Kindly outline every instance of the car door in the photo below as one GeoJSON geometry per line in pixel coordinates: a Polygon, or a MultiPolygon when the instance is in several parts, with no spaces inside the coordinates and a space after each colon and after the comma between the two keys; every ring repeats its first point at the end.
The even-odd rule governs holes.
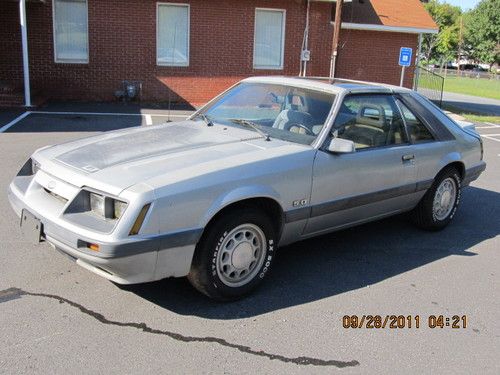
{"type": "Polygon", "coordinates": [[[436,118],[425,107],[409,94],[400,94],[397,99],[398,106],[401,111],[406,127],[409,140],[413,145],[414,151],[417,182],[417,188],[422,196],[426,189],[430,187],[439,170],[443,167],[442,162],[444,156],[455,151],[455,146],[454,142],[446,142],[455,140],[453,136],[446,127],[434,125],[438,122],[449,120],[445,115],[441,113],[442,119],[436,118]]]}
{"type": "Polygon", "coordinates": [[[392,95],[383,94],[346,95],[332,128],[331,138],[336,137],[353,141],[357,151],[350,153],[334,154],[327,151],[327,147],[319,150],[314,162],[311,198],[311,216],[305,228],[305,235],[326,231],[388,215],[410,208],[413,203],[411,197],[416,189],[416,176],[412,146],[408,141],[400,112],[392,95]]]}

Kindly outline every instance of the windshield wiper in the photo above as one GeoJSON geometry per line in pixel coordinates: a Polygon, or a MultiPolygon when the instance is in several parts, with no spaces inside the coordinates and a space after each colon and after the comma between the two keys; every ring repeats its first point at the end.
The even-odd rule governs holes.
{"type": "Polygon", "coordinates": [[[247,126],[252,128],[262,136],[267,141],[271,141],[271,139],[269,135],[260,129],[259,125],[249,120],[242,119],[238,119],[234,118],[235,119],[227,119],[230,121],[237,124],[247,126]]]}
{"type": "Polygon", "coordinates": [[[205,122],[207,126],[212,126],[214,125],[212,121],[208,116],[203,113],[199,113],[193,118],[200,118],[205,122]]]}

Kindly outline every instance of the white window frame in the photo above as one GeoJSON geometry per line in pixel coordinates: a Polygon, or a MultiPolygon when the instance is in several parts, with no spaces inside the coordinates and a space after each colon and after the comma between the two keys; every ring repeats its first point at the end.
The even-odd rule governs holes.
{"type": "Polygon", "coordinates": [[[55,7],[55,2],[58,0],[52,0],[52,14],[53,36],[54,58],[54,63],[71,64],[89,64],[89,57],[90,53],[89,44],[89,27],[88,22],[89,18],[88,7],[88,0],[85,0],[87,12],[87,18],[86,16],[87,26],[87,59],[58,59],[57,56],[56,28],[55,7]]]}
{"type": "Polygon", "coordinates": [[[254,21],[254,34],[253,57],[253,69],[264,70],[284,70],[285,41],[286,19],[286,9],[270,8],[263,8],[257,7],[259,8],[255,8],[254,21]],[[260,65],[256,64],[255,60],[256,52],[255,48],[256,46],[256,39],[257,19],[257,15],[258,11],[269,11],[280,12],[283,14],[281,46],[281,66],[270,66],[260,65]]]}
{"type": "Polygon", "coordinates": [[[190,4],[182,3],[158,2],[156,4],[156,65],[159,66],[185,67],[188,67],[190,63],[190,4]],[[159,37],[159,8],[163,5],[171,6],[186,7],[188,10],[187,35],[187,61],[184,63],[179,63],[159,62],[158,49],[159,43],[158,45],[159,37]]]}

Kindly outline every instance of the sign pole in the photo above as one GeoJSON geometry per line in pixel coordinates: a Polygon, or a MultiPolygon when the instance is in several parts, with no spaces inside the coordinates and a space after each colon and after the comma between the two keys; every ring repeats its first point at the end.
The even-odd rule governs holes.
{"type": "Polygon", "coordinates": [[[402,68],[401,73],[400,86],[403,87],[404,82],[405,68],[411,66],[412,56],[412,49],[407,47],[401,47],[400,51],[399,60],[399,64],[402,68]]]}

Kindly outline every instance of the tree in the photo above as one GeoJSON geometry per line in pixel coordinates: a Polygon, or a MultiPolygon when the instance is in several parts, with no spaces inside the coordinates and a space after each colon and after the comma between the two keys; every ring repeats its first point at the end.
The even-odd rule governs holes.
{"type": "Polygon", "coordinates": [[[491,65],[495,63],[500,63],[500,0],[482,0],[470,13],[466,18],[466,31],[465,35],[467,44],[470,51],[471,57],[483,63],[491,65]]]}
{"type": "Polygon", "coordinates": [[[427,61],[434,59],[444,62],[451,60],[456,54],[459,38],[459,20],[462,14],[460,7],[454,6],[447,3],[442,3],[436,0],[432,0],[424,6],[439,27],[439,34],[425,34],[423,42],[423,51],[427,61]]]}

